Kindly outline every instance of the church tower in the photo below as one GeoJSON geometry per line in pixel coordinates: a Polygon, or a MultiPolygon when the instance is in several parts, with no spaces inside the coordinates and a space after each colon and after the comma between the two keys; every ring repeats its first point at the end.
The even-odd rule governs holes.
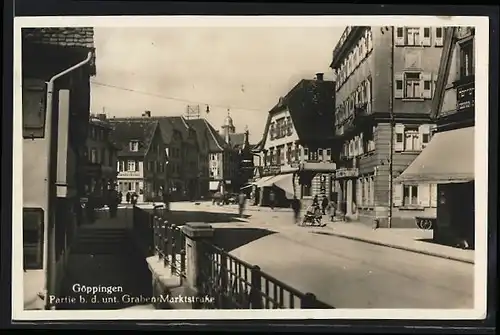
{"type": "Polygon", "coordinates": [[[226,118],[225,119],[224,123],[221,128],[222,128],[222,134],[226,142],[229,143],[229,135],[235,133],[235,126],[234,126],[232,118],[231,118],[229,110],[226,118]]]}

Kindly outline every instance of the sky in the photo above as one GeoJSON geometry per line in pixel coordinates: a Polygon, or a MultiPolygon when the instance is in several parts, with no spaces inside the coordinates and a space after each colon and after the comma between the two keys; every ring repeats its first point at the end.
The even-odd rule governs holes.
{"type": "Polygon", "coordinates": [[[207,119],[216,129],[220,128],[229,111],[238,133],[248,127],[252,144],[258,142],[262,137],[268,112],[300,79],[313,79],[318,72],[325,73],[325,80],[332,80],[330,65],[332,52],[345,27],[331,27],[170,27],[121,28],[95,27],[96,60],[97,74],[92,80],[91,113],[106,113],[108,117],[139,116],[148,109],[155,116],[167,116],[184,115],[188,106],[200,106],[201,116],[207,119]]]}

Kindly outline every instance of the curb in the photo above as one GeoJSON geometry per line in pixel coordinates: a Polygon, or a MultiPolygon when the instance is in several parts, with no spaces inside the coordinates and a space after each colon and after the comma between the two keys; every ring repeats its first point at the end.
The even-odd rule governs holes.
{"type": "Polygon", "coordinates": [[[470,260],[452,256],[448,256],[433,252],[412,249],[412,248],[405,247],[392,244],[388,244],[376,241],[361,238],[334,233],[319,231],[310,231],[310,233],[324,235],[329,235],[352,240],[371,244],[381,246],[387,247],[400,250],[426,255],[439,258],[452,260],[455,261],[474,265],[476,263],[470,260]]]}

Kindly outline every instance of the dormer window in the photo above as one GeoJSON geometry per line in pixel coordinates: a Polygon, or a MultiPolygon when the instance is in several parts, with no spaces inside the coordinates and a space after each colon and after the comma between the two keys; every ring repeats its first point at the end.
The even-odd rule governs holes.
{"type": "Polygon", "coordinates": [[[129,143],[130,151],[133,152],[137,152],[139,148],[139,144],[138,141],[132,141],[129,143]]]}

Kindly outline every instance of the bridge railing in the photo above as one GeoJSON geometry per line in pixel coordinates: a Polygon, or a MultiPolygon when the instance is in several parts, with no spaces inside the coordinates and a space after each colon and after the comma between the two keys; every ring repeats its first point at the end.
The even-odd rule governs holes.
{"type": "Polygon", "coordinates": [[[214,298],[196,308],[215,309],[330,309],[334,307],[319,300],[311,293],[303,293],[280,280],[262,271],[259,266],[248,263],[234,256],[211,242],[210,235],[214,231],[209,224],[202,228],[202,234],[192,234],[197,229],[185,224],[184,228],[171,223],[158,211],[148,211],[134,206],[134,235],[145,245],[144,249],[153,253],[163,260],[165,267],[170,267],[171,273],[188,279],[200,296],[208,296],[214,298]],[[186,248],[190,248],[190,258],[186,252],[186,248]]]}

